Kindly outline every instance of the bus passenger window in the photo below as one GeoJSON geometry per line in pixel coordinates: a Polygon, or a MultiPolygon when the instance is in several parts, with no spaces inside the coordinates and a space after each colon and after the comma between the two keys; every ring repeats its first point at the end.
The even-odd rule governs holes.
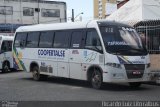
{"type": "Polygon", "coordinates": [[[32,33],[28,33],[28,36],[26,46],[30,48],[37,48],[38,46],[39,37],[40,33],[38,32],[30,32],[32,33]]]}
{"type": "Polygon", "coordinates": [[[8,51],[12,51],[12,41],[8,41],[8,51]]]}
{"type": "Polygon", "coordinates": [[[76,48],[74,49],[78,48],[81,48],[82,46],[82,42],[83,32],[77,31],[75,32],[73,32],[72,35],[71,48],[76,48]]]}
{"type": "Polygon", "coordinates": [[[91,49],[99,51],[102,51],[102,48],[99,37],[96,31],[97,30],[91,30],[93,31],[89,31],[88,30],[85,44],[85,48],[91,49]]]}
{"type": "Polygon", "coordinates": [[[54,48],[68,48],[69,46],[69,36],[68,32],[64,31],[60,31],[55,33],[54,44],[54,48]]]}
{"type": "Polygon", "coordinates": [[[26,41],[27,33],[17,33],[16,36],[14,44],[15,47],[22,47],[20,46],[25,47],[26,41]]]}
{"type": "Polygon", "coordinates": [[[51,48],[52,46],[54,34],[54,32],[50,32],[52,31],[48,32],[42,32],[40,38],[39,47],[42,48],[51,48]]]}
{"type": "Polygon", "coordinates": [[[3,41],[1,49],[2,52],[6,52],[7,50],[7,42],[5,41],[3,41]]]}
{"type": "Polygon", "coordinates": [[[12,51],[12,41],[3,41],[1,49],[2,52],[5,52],[12,51]]]}

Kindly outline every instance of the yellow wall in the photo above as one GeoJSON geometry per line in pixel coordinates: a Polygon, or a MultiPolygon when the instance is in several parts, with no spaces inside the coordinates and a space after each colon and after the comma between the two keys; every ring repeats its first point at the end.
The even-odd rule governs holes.
{"type": "Polygon", "coordinates": [[[99,7],[98,3],[99,5],[98,1],[100,0],[94,0],[94,17],[96,20],[99,16],[98,12],[99,8],[99,7]]]}
{"type": "Polygon", "coordinates": [[[107,0],[102,0],[102,19],[104,19],[106,14],[106,6],[107,0]]]}

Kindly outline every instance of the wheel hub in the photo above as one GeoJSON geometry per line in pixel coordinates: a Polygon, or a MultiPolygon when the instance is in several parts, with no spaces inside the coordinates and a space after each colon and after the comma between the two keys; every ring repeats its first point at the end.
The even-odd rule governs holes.
{"type": "Polygon", "coordinates": [[[37,71],[33,71],[33,77],[37,79],[38,77],[38,72],[37,71]]]}
{"type": "Polygon", "coordinates": [[[100,86],[101,84],[101,80],[99,75],[94,75],[92,79],[92,82],[94,86],[100,86]]]}

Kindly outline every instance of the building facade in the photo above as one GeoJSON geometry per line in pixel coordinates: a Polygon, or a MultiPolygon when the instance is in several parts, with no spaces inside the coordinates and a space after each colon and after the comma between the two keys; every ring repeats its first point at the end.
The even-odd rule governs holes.
{"type": "Polygon", "coordinates": [[[116,11],[117,7],[117,3],[118,3],[124,0],[94,0],[94,18],[97,19],[104,19],[108,16],[115,11],[116,11]]]}
{"type": "Polygon", "coordinates": [[[0,5],[0,33],[9,32],[14,32],[17,27],[24,25],[29,25],[41,23],[53,23],[62,22],[66,22],[67,18],[66,13],[66,3],[64,2],[41,0],[1,0],[0,5]]]}

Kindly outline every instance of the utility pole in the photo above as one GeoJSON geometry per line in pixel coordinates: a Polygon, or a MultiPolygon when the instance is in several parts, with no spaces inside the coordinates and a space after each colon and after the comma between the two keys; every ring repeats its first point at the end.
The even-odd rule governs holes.
{"type": "Polygon", "coordinates": [[[72,18],[71,19],[73,23],[74,21],[74,9],[72,9],[72,18]]]}
{"type": "Polygon", "coordinates": [[[4,12],[3,10],[5,19],[5,26],[7,22],[6,15],[6,5],[5,0],[4,1],[4,12]]]}
{"type": "MultiPolygon", "coordinates": [[[[72,9],[72,14],[71,21],[74,22],[75,22],[75,19],[80,15],[85,13],[82,12],[80,13],[74,17],[74,9],[72,9]]],[[[82,16],[81,19],[82,21],[82,16]]]]}
{"type": "Polygon", "coordinates": [[[39,20],[39,14],[40,10],[39,5],[39,0],[38,1],[38,25],[40,21],[39,20]]]}

